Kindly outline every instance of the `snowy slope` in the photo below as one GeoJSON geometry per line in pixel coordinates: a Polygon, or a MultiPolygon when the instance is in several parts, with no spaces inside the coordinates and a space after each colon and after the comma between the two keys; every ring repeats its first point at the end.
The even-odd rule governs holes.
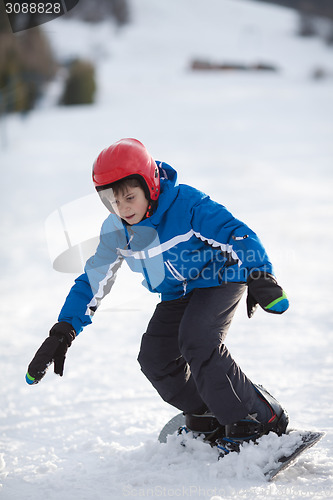
{"type": "Polygon", "coordinates": [[[3,301],[0,360],[2,370],[0,432],[0,498],[6,500],[75,500],[117,500],[125,497],[234,499],[303,498],[333,498],[332,363],[332,235],[333,79],[314,81],[310,74],[321,65],[333,73],[332,51],[317,40],[300,40],[294,36],[296,17],[286,9],[238,0],[132,0],[133,22],[120,32],[106,23],[95,28],[59,19],[44,26],[60,58],[86,54],[98,63],[99,94],[95,106],[70,108],[49,107],[58,89],[53,86],[41,108],[22,119],[14,115],[1,124],[1,199],[3,215],[1,229],[1,273],[3,301]],[[29,387],[24,382],[26,367],[55,320],[75,275],[58,273],[52,267],[59,235],[51,229],[57,209],[67,206],[68,220],[73,216],[78,240],[98,234],[103,212],[96,208],[96,220],[86,222],[95,199],[90,177],[92,162],[103,147],[126,135],[140,138],[156,158],[165,160],[178,170],[180,179],[209,193],[258,232],[275,264],[277,277],[288,293],[292,304],[288,313],[278,318],[259,311],[248,321],[242,301],[227,339],[228,347],[250,378],[267,386],[288,409],[293,427],[324,429],[326,437],[272,484],[265,482],[261,468],[266,458],[276,459],[276,436],[268,436],[258,448],[250,444],[241,453],[217,462],[215,452],[198,440],[183,449],[174,438],[165,445],[157,443],[158,431],[176,412],[159,398],[139,370],[136,358],[142,334],[158,299],[148,294],[128,271],[122,268],[117,283],[91,326],[83,332],[69,351],[62,380],[50,372],[39,386],[29,387]],[[259,61],[277,64],[279,73],[194,73],[189,68],[192,58],[251,63],[259,61]]]}

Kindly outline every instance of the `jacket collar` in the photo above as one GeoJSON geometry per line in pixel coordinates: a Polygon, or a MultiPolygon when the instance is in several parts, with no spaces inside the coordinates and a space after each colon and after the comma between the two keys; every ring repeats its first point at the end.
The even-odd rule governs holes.
{"type": "Polygon", "coordinates": [[[156,226],[159,224],[162,217],[165,212],[170,206],[177,196],[179,188],[177,180],[177,174],[176,170],[166,163],[157,161],[158,166],[160,174],[160,194],[158,200],[157,206],[154,212],[150,217],[145,219],[134,226],[156,226]]]}

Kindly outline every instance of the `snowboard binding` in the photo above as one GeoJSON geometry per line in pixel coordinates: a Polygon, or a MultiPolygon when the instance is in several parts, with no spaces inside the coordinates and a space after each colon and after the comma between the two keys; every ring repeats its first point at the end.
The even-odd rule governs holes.
{"type": "Polygon", "coordinates": [[[213,414],[208,411],[202,414],[185,414],[185,426],[179,429],[179,433],[192,431],[195,437],[200,435],[204,435],[204,440],[208,442],[213,446],[217,446],[223,456],[233,451],[239,452],[242,443],[250,441],[256,441],[262,436],[270,432],[274,432],[280,436],[285,433],[289,422],[287,413],[278,402],[263,386],[253,384],[260,399],[268,405],[271,411],[272,415],[268,422],[261,422],[256,419],[256,414],[250,414],[246,417],[234,423],[225,425],[221,425],[213,414]]]}

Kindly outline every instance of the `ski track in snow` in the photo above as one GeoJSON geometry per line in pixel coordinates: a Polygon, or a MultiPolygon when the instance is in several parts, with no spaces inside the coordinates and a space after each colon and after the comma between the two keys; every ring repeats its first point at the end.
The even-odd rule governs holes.
{"type": "Polygon", "coordinates": [[[94,27],[58,19],[43,26],[60,58],[84,55],[96,61],[99,90],[95,106],[64,108],[53,106],[59,87],[54,83],[40,108],[24,118],[14,115],[0,122],[2,182],[1,269],[3,308],[1,332],[0,498],[6,500],[98,500],[132,498],[205,498],[209,499],[333,498],[332,460],[332,242],[333,74],[332,51],[317,39],[301,40],[295,36],[296,17],[290,10],[252,2],[227,0],[131,0],[133,22],[118,32],[109,22],[94,27]],[[136,359],[142,334],[158,299],[144,290],[126,268],[120,270],[115,287],[94,319],[69,350],[63,379],[49,373],[38,386],[28,387],[24,380],[26,367],[55,320],[75,275],[54,272],[48,250],[55,251],[61,235],[44,232],[50,214],[67,205],[68,221],[72,213],[77,240],[97,236],[105,211],[96,208],[90,166],[100,150],[126,135],[141,139],[156,158],[166,161],[178,170],[180,182],[189,183],[207,192],[257,231],[275,265],[277,277],[290,296],[291,309],[281,318],[258,311],[249,322],[243,299],[225,342],[250,379],[267,387],[287,407],[293,428],[326,430],[326,436],[272,483],[265,481],[262,468],[278,459],[284,437],[265,436],[259,445],[246,444],[239,455],[233,454],[218,461],[215,450],[187,436],[186,448],[179,444],[179,438],[171,436],[166,444],[158,444],[157,437],[163,425],[177,412],[162,401],[140,372],[136,359]],[[188,68],[193,57],[250,63],[260,61],[276,63],[279,73],[193,73],[188,68]],[[325,67],[332,76],[320,81],[311,80],[311,74],[318,65],[325,67]]]}

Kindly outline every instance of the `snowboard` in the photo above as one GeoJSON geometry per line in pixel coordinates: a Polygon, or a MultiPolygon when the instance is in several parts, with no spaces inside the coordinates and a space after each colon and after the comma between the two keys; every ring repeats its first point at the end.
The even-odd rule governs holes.
{"type": "MultiPolygon", "coordinates": [[[[272,468],[264,473],[269,482],[278,475],[278,474],[293,464],[302,453],[315,444],[326,434],[321,431],[309,431],[305,430],[299,431],[295,429],[289,429],[286,434],[290,434],[292,432],[298,432],[300,437],[299,442],[295,449],[291,452],[282,455],[272,468]]],[[[183,413],[179,413],[170,420],[162,429],[159,435],[158,440],[162,443],[166,443],[168,436],[177,432],[179,428],[185,426],[185,417],[183,413]]]]}
{"type": "MultiPolygon", "coordinates": [[[[325,434],[325,432],[319,431],[313,431],[304,430],[298,431],[301,438],[300,442],[296,448],[292,453],[281,456],[278,461],[276,466],[271,469],[267,472],[265,474],[269,481],[276,477],[279,473],[287,468],[296,462],[297,458],[305,451],[309,448],[316,444],[325,434]]],[[[287,435],[293,431],[291,430],[287,430],[287,435]]]]}

